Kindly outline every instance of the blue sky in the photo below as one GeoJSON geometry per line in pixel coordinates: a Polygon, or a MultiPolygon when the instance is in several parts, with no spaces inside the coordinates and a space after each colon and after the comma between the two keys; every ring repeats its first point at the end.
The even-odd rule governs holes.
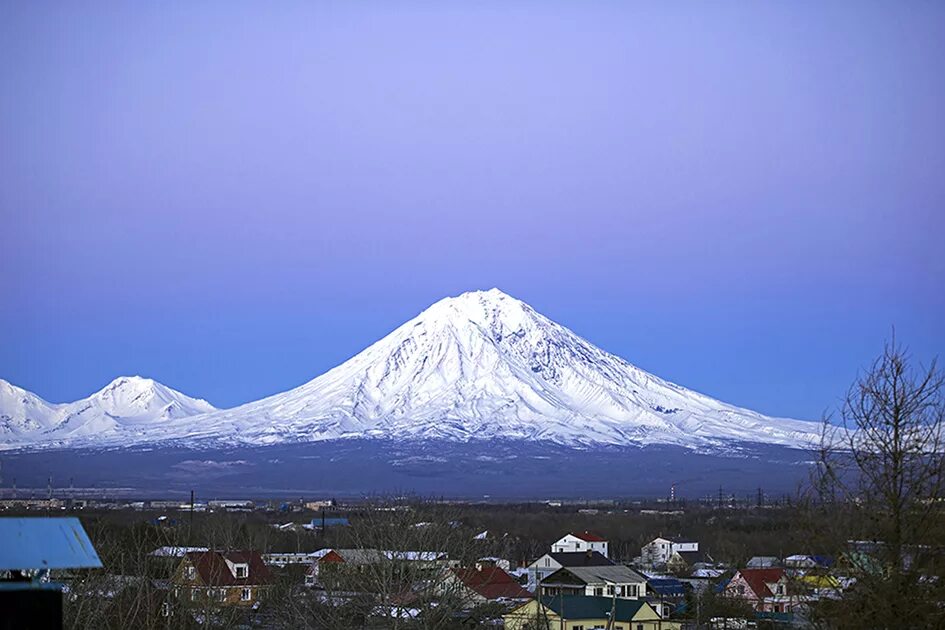
{"type": "Polygon", "coordinates": [[[634,3],[602,2],[352,3],[93,3],[3,3],[0,18],[0,376],[58,403],[87,395],[120,374],[144,374],[225,407],[297,386],[348,358],[443,296],[497,286],[611,352],[679,384],[771,414],[814,419],[833,404],[896,326],[897,336],[923,361],[945,351],[945,70],[945,5],[936,2],[634,3]]]}

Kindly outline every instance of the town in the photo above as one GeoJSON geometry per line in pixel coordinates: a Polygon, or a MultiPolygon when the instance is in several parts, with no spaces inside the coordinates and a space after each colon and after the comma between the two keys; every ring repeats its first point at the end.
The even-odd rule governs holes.
{"type": "Polygon", "coordinates": [[[246,627],[275,628],[426,628],[477,627],[654,630],[658,629],[814,627],[822,609],[842,602],[847,590],[856,588],[863,569],[883,573],[875,543],[850,540],[836,546],[816,534],[823,529],[802,506],[783,500],[768,502],[765,497],[694,502],[674,498],[657,501],[549,501],[514,504],[475,503],[413,497],[390,497],[345,501],[328,498],[284,500],[136,500],[53,498],[0,499],[0,584],[18,589],[0,589],[5,611],[18,611],[21,619],[46,619],[35,627],[116,628],[246,627]],[[79,554],[70,539],[84,540],[79,554]]]}

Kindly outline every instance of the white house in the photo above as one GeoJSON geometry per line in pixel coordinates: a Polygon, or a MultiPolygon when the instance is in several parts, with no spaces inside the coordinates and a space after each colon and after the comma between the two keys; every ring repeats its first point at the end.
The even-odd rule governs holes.
{"type": "Polygon", "coordinates": [[[615,564],[599,552],[589,551],[585,552],[566,552],[545,554],[536,560],[527,567],[528,581],[527,588],[532,591],[536,590],[538,584],[548,576],[563,567],[588,566],[607,566],[615,564]]]}
{"type": "Polygon", "coordinates": [[[551,549],[552,553],[558,553],[581,552],[594,551],[598,552],[605,557],[609,557],[608,544],[607,540],[597,535],[587,531],[576,533],[571,532],[567,534],[553,544],[551,549]]]}
{"type": "Polygon", "coordinates": [[[623,565],[608,565],[610,566],[564,567],[545,578],[540,584],[541,596],[575,595],[597,597],[615,597],[621,599],[637,599],[647,596],[647,585],[645,576],[623,565]]]}
{"type": "Polygon", "coordinates": [[[650,566],[657,566],[666,565],[674,553],[686,553],[699,551],[699,543],[690,541],[677,541],[661,537],[657,537],[652,541],[641,548],[641,559],[644,564],[650,566]]]}

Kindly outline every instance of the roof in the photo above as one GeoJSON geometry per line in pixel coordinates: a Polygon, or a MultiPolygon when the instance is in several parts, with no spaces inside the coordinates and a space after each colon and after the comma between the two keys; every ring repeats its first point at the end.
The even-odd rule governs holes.
{"type": "Polygon", "coordinates": [[[4,541],[0,548],[0,570],[49,569],[98,568],[103,566],[91,542],[78,519],[74,517],[64,518],[0,518],[0,541],[4,541]]]}
{"type": "Polygon", "coordinates": [[[771,567],[780,563],[780,559],[772,556],[754,556],[747,562],[746,566],[754,568],[771,567]]]}
{"type": "Polygon", "coordinates": [[[181,558],[188,553],[193,552],[201,552],[210,550],[206,547],[190,547],[164,546],[156,549],[149,554],[149,556],[156,557],[170,557],[181,558]]]}
{"type": "Polygon", "coordinates": [[[774,595],[766,585],[768,583],[774,583],[779,581],[784,575],[784,570],[781,568],[767,568],[763,569],[743,569],[738,572],[741,576],[758,597],[766,597],[774,595]]]}
{"type": "Polygon", "coordinates": [[[589,566],[567,567],[562,568],[548,576],[542,583],[552,584],[556,583],[552,578],[556,576],[560,579],[566,574],[570,574],[585,584],[604,583],[621,583],[646,582],[645,577],[631,568],[621,565],[609,565],[605,566],[589,566]]]}
{"type": "Polygon", "coordinates": [[[187,558],[195,567],[202,581],[208,586],[250,586],[268,584],[272,582],[272,575],[259,553],[254,551],[234,551],[228,552],[208,551],[206,552],[193,552],[187,553],[187,558]],[[234,564],[249,564],[248,576],[244,578],[237,578],[228,566],[227,561],[234,564]]]}
{"type": "Polygon", "coordinates": [[[675,578],[650,578],[647,582],[648,587],[658,595],[669,597],[682,596],[686,594],[686,587],[684,583],[675,578]]]}
{"type": "Polygon", "coordinates": [[[606,539],[588,531],[582,532],[568,532],[572,535],[586,542],[607,542],[607,539],[606,539]]]}
{"type": "Polygon", "coordinates": [[[503,599],[531,599],[534,595],[517,583],[513,577],[499,567],[487,567],[482,569],[465,568],[456,568],[451,570],[465,586],[488,600],[503,599]]]}
{"type": "Polygon", "coordinates": [[[573,595],[542,597],[542,604],[553,611],[558,615],[568,620],[595,619],[607,619],[613,609],[615,612],[614,617],[615,621],[630,621],[647,603],[641,600],[615,599],[608,597],[596,597],[573,595]]]}
{"type": "Polygon", "coordinates": [[[564,567],[589,566],[609,566],[615,563],[597,551],[583,551],[581,552],[552,552],[547,555],[564,567]]]}

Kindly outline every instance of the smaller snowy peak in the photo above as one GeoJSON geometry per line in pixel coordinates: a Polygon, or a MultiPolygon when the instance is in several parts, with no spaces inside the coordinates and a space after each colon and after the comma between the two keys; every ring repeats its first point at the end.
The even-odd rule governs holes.
{"type": "Polygon", "coordinates": [[[61,441],[79,438],[110,439],[126,433],[129,427],[136,433],[167,421],[181,419],[217,410],[206,400],[192,398],[151,379],[138,376],[124,376],[116,379],[89,397],[65,404],[50,404],[38,396],[0,379],[0,447],[15,447],[19,443],[43,442],[55,444],[61,441]]]}
{"type": "Polygon", "coordinates": [[[214,406],[202,399],[193,398],[172,389],[152,379],[139,376],[123,376],[117,378],[87,399],[97,407],[113,416],[122,417],[129,417],[155,414],[166,417],[185,417],[216,410],[214,406]]]}
{"type": "Polygon", "coordinates": [[[48,427],[55,412],[56,406],[49,403],[38,396],[5,380],[0,379],[0,435],[25,433],[40,430],[48,427]]]}

